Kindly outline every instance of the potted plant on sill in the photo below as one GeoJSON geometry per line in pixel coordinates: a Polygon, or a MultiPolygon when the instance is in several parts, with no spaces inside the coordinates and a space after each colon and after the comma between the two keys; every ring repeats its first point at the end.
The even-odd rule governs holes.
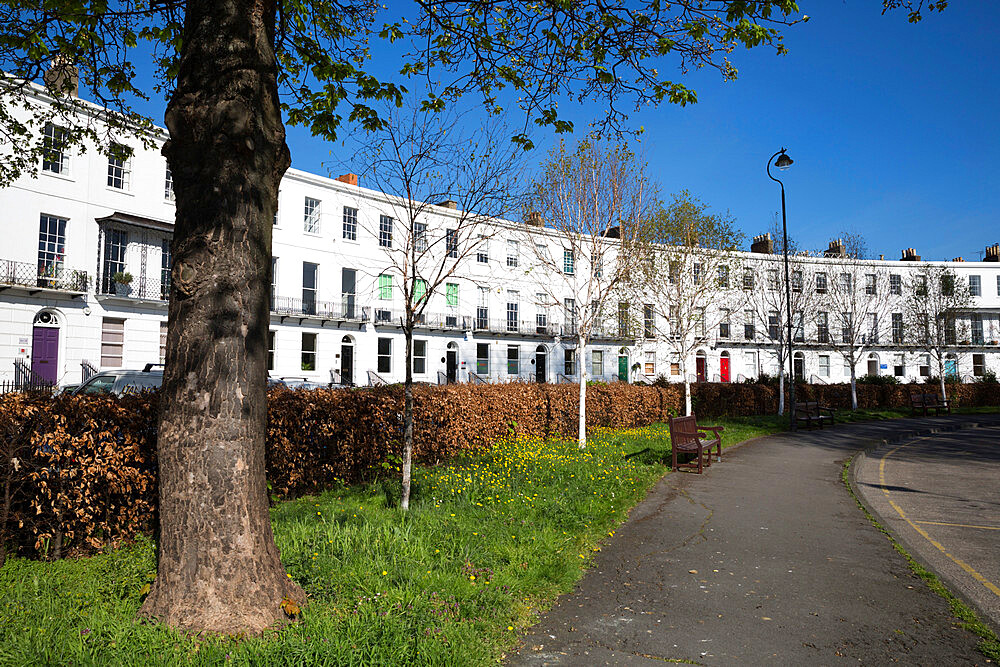
{"type": "Polygon", "coordinates": [[[131,290],[130,285],[133,279],[132,273],[118,271],[112,275],[112,282],[114,283],[115,293],[118,296],[128,296],[131,290]]]}

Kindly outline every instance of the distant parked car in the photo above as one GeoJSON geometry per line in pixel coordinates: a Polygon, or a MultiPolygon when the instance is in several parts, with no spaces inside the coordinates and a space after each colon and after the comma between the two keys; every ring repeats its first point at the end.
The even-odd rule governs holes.
{"type": "Polygon", "coordinates": [[[118,396],[139,393],[149,390],[158,389],[162,385],[163,375],[162,365],[156,364],[147,364],[142,370],[126,369],[118,369],[101,371],[79,386],[72,394],[74,396],[86,394],[112,394],[118,396]]]}
{"type": "Polygon", "coordinates": [[[308,378],[284,377],[280,379],[288,389],[301,389],[310,390],[327,388],[328,385],[309,380],[308,378]]]}

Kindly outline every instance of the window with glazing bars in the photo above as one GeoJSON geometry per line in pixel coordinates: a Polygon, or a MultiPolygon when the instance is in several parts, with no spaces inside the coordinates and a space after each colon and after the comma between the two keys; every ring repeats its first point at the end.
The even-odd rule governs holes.
{"type": "Polygon", "coordinates": [[[816,274],[815,280],[816,284],[816,293],[825,294],[827,291],[828,286],[827,275],[824,271],[816,274]]]}
{"type": "Polygon", "coordinates": [[[164,191],[164,199],[171,202],[175,201],[175,195],[172,174],[170,167],[167,165],[165,170],[164,191]]]}
{"type": "Polygon", "coordinates": [[[518,332],[519,303],[519,293],[516,291],[508,291],[507,316],[507,320],[506,327],[508,332],[518,332]]]}
{"type": "Polygon", "coordinates": [[[446,229],[446,253],[448,258],[458,258],[458,232],[454,229],[446,229]]]}
{"type": "Polygon", "coordinates": [[[984,341],[984,331],[982,314],[977,313],[970,314],[971,334],[971,340],[972,344],[981,345],[984,341]]]}
{"type": "Polygon", "coordinates": [[[310,197],[305,197],[304,204],[304,232],[315,234],[320,234],[321,214],[321,201],[310,197]]]}
{"type": "Polygon", "coordinates": [[[64,263],[67,219],[41,214],[40,218],[38,252],[38,276],[56,278],[64,263]]]}
{"type": "Polygon", "coordinates": [[[478,240],[477,251],[477,263],[489,263],[489,241],[488,237],[484,235],[480,235],[478,240]]]}
{"type": "Polygon", "coordinates": [[[414,242],[414,247],[417,253],[422,253],[426,252],[428,248],[427,229],[427,225],[424,223],[415,222],[413,226],[414,242]]]}
{"type": "Polygon", "coordinates": [[[512,239],[507,241],[507,255],[506,264],[508,268],[514,268],[518,267],[519,261],[519,244],[517,240],[512,239]]]}
{"type": "Polygon", "coordinates": [[[103,293],[111,294],[115,293],[115,284],[112,279],[116,273],[125,272],[126,264],[126,254],[128,243],[128,234],[125,230],[109,229],[105,233],[104,257],[103,293]]]}
{"type": "Polygon", "coordinates": [[[651,304],[644,304],[643,309],[643,334],[645,338],[653,338],[655,335],[655,312],[651,304]]]}
{"type": "Polygon", "coordinates": [[[128,190],[130,183],[130,162],[131,150],[129,147],[119,144],[112,144],[108,158],[107,173],[107,186],[121,190],[128,190]]]}
{"type": "Polygon", "coordinates": [[[318,288],[318,264],[307,262],[303,262],[302,297],[302,312],[306,314],[316,315],[316,300],[318,288]]]}
{"type": "Polygon", "coordinates": [[[171,251],[170,240],[165,238],[161,240],[161,259],[160,300],[166,300],[169,298],[171,283],[172,255],[171,251]]]}
{"type": "Polygon", "coordinates": [[[393,239],[393,225],[394,221],[392,217],[384,215],[380,215],[379,232],[379,246],[384,247],[391,248],[393,239]]]}
{"type": "Polygon", "coordinates": [[[343,222],[342,235],[345,240],[356,241],[357,239],[358,209],[345,206],[343,208],[343,222]]]}
{"type": "Polygon", "coordinates": [[[566,274],[574,274],[575,270],[575,261],[574,252],[571,250],[564,250],[563,272],[566,274]]]}
{"type": "Polygon", "coordinates": [[[58,174],[64,174],[68,172],[67,134],[66,130],[51,123],[46,123],[43,132],[43,154],[42,167],[43,171],[58,174]]]}
{"type": "Polygon", "coordinates": [[[829,343],[829,321],[827,312],[819,312],[817,315],[817,343],[829,343]]]}
{"type": "Polygon", "coordinates": [[[902,313],[891,313],[892,342],[898,344],[904,342],[903,317],[902,313]]]}
{"type": "Polygon", "coordinates": [[[481,287],[479,290],[479,302],[477,306],[475,322],[475,328],[479,330],[487,330],[489,327],[489,289],[481,287]]]}
{"type": "Polygon", "coordinates": [[[515,345],[507,346],[507,375],[512,376],[518,376],[520,371],[519,356],[519,347],[515,345]]]}
{"type": "Polygon", "coordinates": [[[890,274],[889,279],[889,285],[890,293],[894,295],[902,295],[902,282],[900,274],[890,274]]]}

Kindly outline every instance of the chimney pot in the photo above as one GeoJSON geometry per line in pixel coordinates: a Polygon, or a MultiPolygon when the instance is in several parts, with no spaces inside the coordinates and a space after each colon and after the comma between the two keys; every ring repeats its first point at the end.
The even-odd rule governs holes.
{"type": "Polygon", "coordinates": [[[846,248],[841,238],[838,238],[830,241],[828,249],[824,253],[824,257],[846,257],[846,248]]]}
{"type": "Polygon", "coordinates": [[[921,261],[921,256],[917,255],[915,248],[907,248],[902,251],[901,261],[921,261]]]}
{"type": "Polygon", "coordinates": [[[754,236],[752,241],[750,250],[754,253],[767,254],[774,254],[774,244],[769,232],[761,235],[754,236]]]}
{"type": "Polygon", "coordinates": [[[983,261],[990,262],[1000,262],[1000,244],[993,244],[995,245],[986,247],[984,259],[983,261]]]}

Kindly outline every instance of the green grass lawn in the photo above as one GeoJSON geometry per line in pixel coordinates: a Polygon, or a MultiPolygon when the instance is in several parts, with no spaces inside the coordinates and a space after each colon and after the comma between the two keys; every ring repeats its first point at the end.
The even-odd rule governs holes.
{"type": "MultiPolygon", "coordinates": [[[[495,663],[558,595],[571,590],[597,551],[665,470],[670,450],[666,424],[633,429],[593,431],[589,448],[580,452],[575,443],[521,438],[499,444],[491,454],[470,455],[449,465],[415,470],[416,492],[408,515],[394,507],[399,485],[393,478],[282,503],[272,510],[275,536],[288,572],[310,595],[298,623],[260,638],[192,640],[134,618],[141,603],[140,592],[155,568],[154,547],[147,539],[113,552],[84,559],[49,562],[10,559],[0,571],[0,664],[94,664],[117,665],[229,664],[260,665],[482,664],[495,663]]],[[[725,426],[724,446],[786,428],[786,418],[766,416],[705,420],[709,424],[725,426]]],[[[885,418],[890,414],[870,411],[856,417],[885,418]]]]}

